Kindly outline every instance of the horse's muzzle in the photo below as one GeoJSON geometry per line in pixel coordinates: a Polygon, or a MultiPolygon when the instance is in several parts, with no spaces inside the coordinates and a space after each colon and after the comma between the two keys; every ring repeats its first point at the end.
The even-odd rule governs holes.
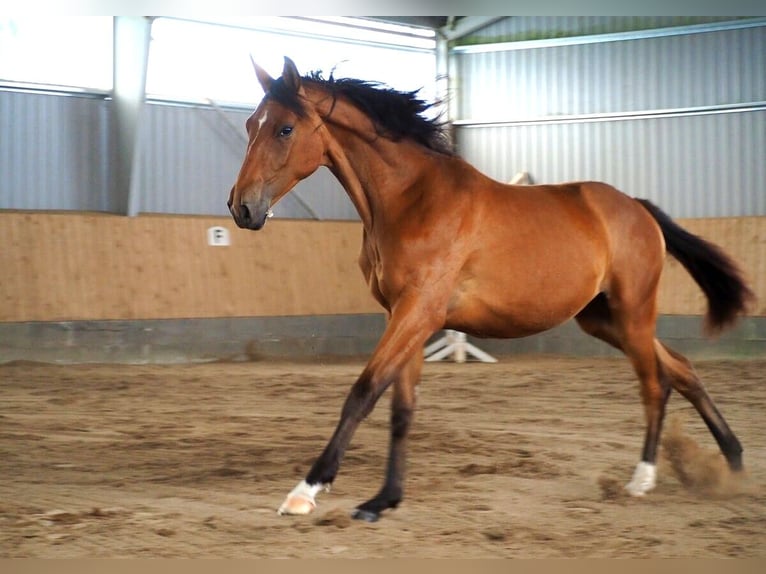
{"type": "Polygon", "coordinates": [[[268,200],[261,199],[255,202],[244,202],[238,205],[230,205],[229,208],[237,226],[244,229],[259,230],[264,226],[267,219],[271,215],[270,206],[268,200]]]}

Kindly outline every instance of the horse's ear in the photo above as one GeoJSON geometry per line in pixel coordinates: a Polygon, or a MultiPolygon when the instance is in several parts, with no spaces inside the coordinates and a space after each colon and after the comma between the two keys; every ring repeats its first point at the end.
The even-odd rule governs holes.
{"type": "Polygon", "coordinates": [[[251,62],[255,71],[257,78],[265,93],[268,93],[274,80],[266,71],[255,62],[254,58],[250,55],[251,62]]]}
{"type": "Polygon", "coordinates": [[[297,94],[301,89],[301,77],[294,62],[289,57],[285,56],[284,59],[284,66],[282,76],[286,86],[289,86],[297,94]]]}

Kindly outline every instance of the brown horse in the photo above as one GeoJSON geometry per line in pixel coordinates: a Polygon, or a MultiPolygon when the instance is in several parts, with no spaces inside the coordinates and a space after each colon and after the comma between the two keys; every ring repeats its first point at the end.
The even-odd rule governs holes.
{"type": "Polygon", "coordinates": [[[281,77],[274,79],[255,63],[256,75],[266,94],[246,124],[249,141],[244,161],[227,203],[239,227],[260,230],[275,203],[320,166],[327,166],[345,188],[363,223],[363,242],[359,263],[373,295],[388,313],[387,327],[372,356],[346,398],[336,430],[302,482],[289,493],[279,514],[305,514],[314,510],[316,494],[332,484],[353,434],[387,388],[392,387],[390,447],[386,476],[380,492],[355,510],[354,517],[372,521],[402,501],[406,444],[415,406],[415,388],[421,374],[423,345],[438,329],[451,328],[479,336],[513,338],[545,331],[573,317],[583,330],[624,352],[638,375],[647,424],[643,451],[627,491],[640,496],[655,487],[657,450],[665,408],[671,389],[676,389],[696,408],[714,436],[731,469],[742,469],[742,448],[694,372],[688,360],[655,338],[658,284],[667,251],[681,262],[708,297],[707,329],[715,332],[732,323],[752,296],[735,264],[717,247],[683,230],[649,201],[633,199],[604,183],[592,182],[529,186],[504,185],[489,178],[451,152],[440,123],[422,116],[429,106],[413,92],[400,92],[358,79],[323,79],[319,73],[301,77],[292,61],[286,58],[281,77]]]}

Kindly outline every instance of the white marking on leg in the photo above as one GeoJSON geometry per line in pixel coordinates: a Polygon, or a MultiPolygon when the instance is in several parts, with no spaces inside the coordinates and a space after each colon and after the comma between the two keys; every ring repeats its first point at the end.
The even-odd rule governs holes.
{"type": "Polygon", "coordinates": [[[625,487],[628,492],[634,496],[641,496],[653,489],[656,485],[656,465],[648,462],[640,461],[636,467],[632,479],[625,487]]]}
{"type": "Polygon", "coordinates": [[[316,506],[315,497],[321,490],[329,490],[329,486],[321,484],[309,485],[304,479],[289,493],[284,501],[277,511],[279,515],[305,515],[311,513],[316,506]]]}

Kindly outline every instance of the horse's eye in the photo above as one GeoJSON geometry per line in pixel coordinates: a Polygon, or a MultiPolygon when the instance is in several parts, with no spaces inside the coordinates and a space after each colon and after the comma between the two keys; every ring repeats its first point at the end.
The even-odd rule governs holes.
{"type": "Polygon", "coordinates": [[[289,136],[292,132],[293,130],[293,126],[285,125],[287,126],[283,126],[279,132],[279,137],[285,137],[289,136]]]}

